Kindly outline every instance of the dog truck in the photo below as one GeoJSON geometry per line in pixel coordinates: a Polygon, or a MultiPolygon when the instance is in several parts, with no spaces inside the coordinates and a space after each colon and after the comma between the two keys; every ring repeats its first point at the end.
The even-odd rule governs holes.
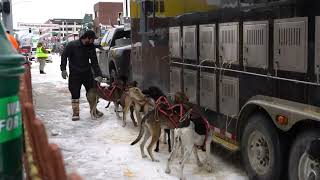
{"type": "Polygon", "coordinates": [[[305,153],[311,141],[320,138],[320,31],[320,0],[162,0],[148,0],[136,1],[130,0],[131,28],[131,60],[132,78],[137,81],[142,88],[157,86],[169,94],[179,91],[185,92],[189,97],[192,103],[201,107],[203,114],[207,117],[214,128],[213,141],[234,152],[240,152],[243,165],[250,179],[261,180],[277,180],[281,179],[298,180],[305,180],[311,177],[320,178],[319,163],[309,159],[305,153]]]}
{"type": "Polygon", "coordinates": [[[126,30],[123,26],[116,26],[118,27],[111,28],[107,30],[100,43],[99,48],[96,48],[97,56],[102,73],[103,76],[109,78],[112,83],[116,77],[131,77],[130,72],[130,59],[131,49],[130,30],[126,30]]]}

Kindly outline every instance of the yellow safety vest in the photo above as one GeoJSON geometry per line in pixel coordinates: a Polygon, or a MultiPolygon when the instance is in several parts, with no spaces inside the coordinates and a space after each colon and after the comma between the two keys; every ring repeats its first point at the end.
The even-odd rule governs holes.
{"type": "Polygon", "coordinates": [[[36,52],[36,57],[39,58],[48,58],[48,54],[42,51],[42,47],[37,47],[36,52]]]}

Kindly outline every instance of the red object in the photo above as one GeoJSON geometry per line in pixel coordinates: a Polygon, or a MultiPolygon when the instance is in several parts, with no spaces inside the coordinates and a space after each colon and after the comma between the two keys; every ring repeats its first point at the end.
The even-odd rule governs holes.
{"type": "MultiPolygon", "coordinates": [[[[177,128],[179,127],[179,124],[187,111],[186,110],[183,104],[177,104],[173,105],[169,103],[168,99],[164,96],[161,96],[156,102],[156,111],[163,114],[163,115],[167,116],[167,117],[173,125],[177,128]],[[178,106],[179,110],[179,114],[176,114],[178,113],[173,110],[177,108],[178,106]]],[[[206,129],[206,132],[204,142],[202,146],[200,148],[204,150],[205,150],[205,144],[207,140],[209,135],[209,131],[215,127],[211,126],[207,118],[206,118],[202,115],[196,111],[192,110],[191,115],[197,116],[200,117],[201,122],[205,125],[206,129]]]]}
{"type": "Polygon", "coordinates": [[[156,102],[156,108],[155,108],[158,113],[161,113],[166,116],[175,127],[176,128],[178,128],[179,124],[181,121],[186,112],[184,107],[183,104],[177,104],[173,105],[169,103],[168,99],[164,96],[161,96],[156,102]],[[178,108],[179,109],[179,113],[175,112],[174,110],[178,108]]]}
{"type": "Polygon", "coordinates": [[[102,95],[101,99],[102,98],[107,101],[112,101],[112,98],[111,100],[113,92],[118,88],[118,89],[123,90],[123,88],[118,85],[118,84],[114,82],[111,84],[112,85],[107,88],[101,86],[100,83],[97,83],[97,91],[99,91],[102,95]]]}
{"type": "Polygon", "coordinates": [[[19,46],[18,42],[17,41],[11,34],[7,33],[6,35],[11,44],[14,49],[18,50],[19,46]]]}
{"type": "Polygon", "coordinates": [[[31,52],[31,47],[29,46],[24,46],[20,48],[19,51],[20,54],[27,54],[31,52]]]}

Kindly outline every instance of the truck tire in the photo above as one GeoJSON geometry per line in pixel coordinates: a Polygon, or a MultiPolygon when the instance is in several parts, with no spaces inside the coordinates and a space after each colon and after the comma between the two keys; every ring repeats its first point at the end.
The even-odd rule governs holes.
{"type": "Polygon", "coordinates": [[[113,83],[117,78],[117,73],[115,69],[113,67],[110,71],[110,83],[113,83]]]}
{"type": "Polygon", "coordinates": [[[249,118],[247,123],[243,131],[241,142],[241,150],[242,160],[250,180],[279,180],[281,173],[283,161],[281,157],[282,157],[282,151],[279,134],[276,127],[272,124],[272,120],[268,119],[264,114],[260,113],[256,113],[249,118]]]}
{"type": "Polygon", "coordinates": [[[295,140],[294,141],[292,146],[291,147],[289,159],[289,164],[288,168],[289,180],[315,180],[320,179],[319,164],[320,163],[316,163],[310,159],[308,157],[307,153],[305,153],[308,147],[311,142],[312,141],[318,138],[320,138],[320,134],[319,130],[313,129],[310,130],[307,130],[299,134],[295,140]],[[308,178],[312,176],[315,176],[312,178],[308,178]],[[313,174],[311,173],[316,172],[313,174]]]}

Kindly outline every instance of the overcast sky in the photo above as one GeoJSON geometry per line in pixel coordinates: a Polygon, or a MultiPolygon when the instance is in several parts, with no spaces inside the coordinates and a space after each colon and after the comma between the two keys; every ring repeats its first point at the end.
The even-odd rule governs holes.
{"type": "Polygon", "coordinates": [[[93,14],[93,7],[95,3],[100,2],[121,2],[124,0],[12,0],[13,8],[13,19],[14,27],[16,27],[18,21],[19,22],[38,23],[42,23],[49,19],[56,18],[83,18],[85,13],[93,14]]]}

